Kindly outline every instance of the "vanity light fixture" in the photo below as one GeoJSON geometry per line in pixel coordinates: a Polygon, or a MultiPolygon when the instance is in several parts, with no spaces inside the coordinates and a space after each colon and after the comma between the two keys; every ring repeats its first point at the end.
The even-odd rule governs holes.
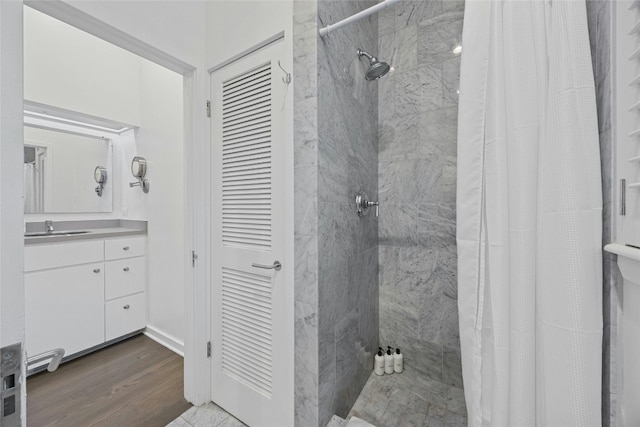
{"type": "Polygon", "coordinates": [[[101,166],[97,166],[94,170],[94,178],[98,186],[94,189],[98,197],[101,197],[103,192],[104,186],[107,180],[107,171],[105,167],[101,166]]]}
{"type": "Polygon", "coordinates": [[[147,167],[147,163],[145,158],[139,156],[135,156],[132,160],[131,165],[131,171],[133,175],[138,181],[136,182],[129,183],[129,187],[140,186],[145,194],[149,192],[149,184],[148,180],[144,179],[146,173],[147,167]]]}

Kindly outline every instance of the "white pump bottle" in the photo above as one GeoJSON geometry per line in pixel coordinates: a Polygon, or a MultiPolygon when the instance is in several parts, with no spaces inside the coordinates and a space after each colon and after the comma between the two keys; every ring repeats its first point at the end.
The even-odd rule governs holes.
{"type": "Polygon", "coordinates": [[[397,373],[402,373],[403,371],[403,354],[401,354],[400,349],[396,347],[396,351],[393,355],[394,365],[394,372],[397,373]]]}
{"type": "Polygon", "coordinates": [[[394,359],[391,351],[391,347],[388,347],[386,354],[384,356],[384,370],[386,374],[392,374],[394,371],[394,359]]]}
{"type": "Polygon", "coordinates": [[[380,376],[384,375],[385,372],[384,367],[384,361],[383,350],[380,346],[377,354],[375,355],[374,360],[374,370],[375,374],[380,376]]]}

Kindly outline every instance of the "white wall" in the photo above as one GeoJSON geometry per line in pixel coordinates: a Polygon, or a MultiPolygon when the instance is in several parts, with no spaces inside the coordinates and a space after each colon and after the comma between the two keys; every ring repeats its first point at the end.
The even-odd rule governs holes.
{"type": "Polygon", "coordinates": [[[293,2],[280,0],[261,0],[257,1],[220,1],[206,2],[207,8],[207,38],[206,53],[207,67],[210,68],[284,30],[286,36],[291,37],[292,25],[293,2]]]}
{"type": "Polygon", "coordinates": [[[24,18],[24,96],[26,100],[55,106],[73,111],[83,112],[90,115],[136,126],[140,124],[139,77],[139,58],[135,55],[50,17],[42,13],[27,7],[24,18]]]}
{"type": "Polygon", "coordinates": [[[141,0],[121,1],[99,0],[90,1],[82,0],[63,1],[72,7],[93,17],[108,25],[121,31],[190,65],[199,70],[204,58],[205,34],[205,18],[204,13],[205,1],[195,1],[181,0],[169,1],[141,0]]]}
{"type": "MultiPolygon", "coordinates": [[[[147,252],[148,256],[148,326],[183,345],[184,339],[184,209],[185,199],[182,85],[182,76],[144,61],[141,65],[140,95],[141,105],[141,125],[136,136],[137,152],[147,158],[147,174],[150,184],[150,191],[145,196],[144,215],[148,222],[147,252]]],[[[131,209],[130,216],[138,214],[131,209]]],[[[134,188],[139,193],[143,192],[138,188],[134,188]]]]}

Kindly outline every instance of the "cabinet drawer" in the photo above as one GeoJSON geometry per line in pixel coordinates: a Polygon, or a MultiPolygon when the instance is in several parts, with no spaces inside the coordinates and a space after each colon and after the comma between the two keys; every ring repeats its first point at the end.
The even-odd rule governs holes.
{"type": "Polygon", "coordinates": [[[102,240],[88,240],[90,241],[72,242],[67,242],[58,244],[32,245],[25,246],[24,251],[25,256],[24,263],[24,268],[25,272],[83,264],[102,261],[104,257],[104,249],[102,240]]]}
{"type": "Polygon", "coordinates": [[[105,303],[105,309],[106,341],[114,339],[127,334],[144,328],[146,323],[145,293],[140,293],[109,301],[105,303]]]}
{"type": "Polygon", "coordinates": [[[145,236],[133,237],[114,239],[105,240],[105,260],[111,260],[132,257],[143,256],[145,253],[145,236]]]}
{"type": "Polygon", "coordinates": [[[130,258],[114,261],[105,262],[105,299],[109,300],[145,291],[146,287],[146,276],[145,257],[138,257],[134,258],[130,258]]]}

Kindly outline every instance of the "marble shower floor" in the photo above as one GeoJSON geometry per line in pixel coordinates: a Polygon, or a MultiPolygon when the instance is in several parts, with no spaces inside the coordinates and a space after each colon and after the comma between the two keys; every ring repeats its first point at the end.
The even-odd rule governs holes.
{"type": "Polygon", "coordinates": [[[447,385],[439,381],[427,379],[424,375],[409,366],[405,366],[404,373],[379,376],[372,373],[366,384],[347,417],[356,416],[378,427],[466,427],[466,409],[463,389],[447,385]]]}
{"type": "MultiPolygon", "coordinates": [[[[347,417],[356,416],[378,427],[466,427],[466,407],[462,388],[446,385],[439,381],[426,378],[424,374],[407,365],[403,373],[379,376],[372,373],[347,417]]],[[[192,407],[166,427],[248,427],[216,405],[211,402],[199,407],[192,407]]]]}

